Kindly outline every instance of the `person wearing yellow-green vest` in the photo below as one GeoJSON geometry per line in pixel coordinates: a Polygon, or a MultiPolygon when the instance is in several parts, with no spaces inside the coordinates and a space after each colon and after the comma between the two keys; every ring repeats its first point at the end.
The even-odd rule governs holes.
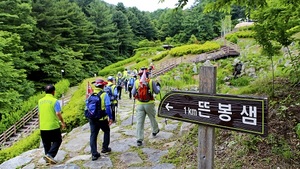
{"type": "Polygon", "coordinates": [[[116,78],[116,83],[118,94],[118,100],[121,100],[122,92],[122,86],[124,86],[124,80],[123,76],[121,72],[118,72],[116,78]]]}
{"type": "Polygon", "coordinates": [[[138,73],[137,68],[134,68],[133,72],[136,76],[138,73]]]}
{"type": "Polygon", "coordinates": [[[118,105],[118,93],[116,85],[114,83],[114,78],[113,76],[109,76],[107,79],[108,83],[105,88],[104,90],[107,92],[110,98],[111,103],[112,117],[113,122],[117,121],[116,120],[116,109],[118,105]]]}
{"type": "Polygon", "coordinates": [[[54,159],[55,155],[56,156],[62,141],[61,131],[61,127],[64,129],[66,126],[62,117],[61,112],[61,107],[59,101],[54,97],[55,91],[55,87],[52,85],[47,85],[45,88],[46,95],[41,99],[38,101],[39,119],[40,132],[45,154],[43,158],[48,163],[54,164],[58,163],[54,159]]]}
{"type": "Polygon", "coordinates": [[[123,80],[125,88],[125,91],[127,94],[128,90],[127,85],[129,78],[128,71],[126,67],[123,72],[123,80]]]}
{"type": "MultiPolygon", "coordinates": [[[[100,119],[89,119],[90,129],[91,134],[90,135],[90,144],[92,156],[92,161],[94,161],[98,159],[101,155],[100,154],[97,150],[97,137],[99,133],[100,129],[104,132],[103,138],[102,149],[101,153],[107,153],[111,152],[111,148],[109,147],[110,141],[110,125],[112,124],[113,120],[112,121],[111,104],[110,99],[107,93],[103,92],[100,96],[101,100],[101,107],[103,111],[104,109],[107,115],[104,117],[100,119]]],[[[97,79],[94,83],[95,87],[94,92],[98,93],[104,90],[104,88],[107,84],[108,83],[101,79],[97,79]]]]}
{"type": "MultiPolygon", "coordinates": [[[[155,105],[154,101],[154,97],[151,98],[153,99],[147,102],[142,102],[137,99],[136,98],[137,103],[136,110],[136,117],[137,121],[136,125],[137,139],[137,146],[142,146],[144,139],[144,124],[146,115],[149,117],[151,125],[152,131],[152,135],[155,136],[159,133],[159,129],[158,124],[155,117],[156,115],[155,105]]],[[[151,92],[153,96],[153,93],[158,94],[160,91],[160,84],[155,82],[154,80],[150,79],[149,84],[151,92]]],[[[140,82],[138,78],[134,84],[132,91],[133,96],[136,96],[140,82]]],[[[138,75],[142,76],[144,69],[146,73],[148,79],[149,73],[147,68],[141,68],[141,70],[138,75]]]]}

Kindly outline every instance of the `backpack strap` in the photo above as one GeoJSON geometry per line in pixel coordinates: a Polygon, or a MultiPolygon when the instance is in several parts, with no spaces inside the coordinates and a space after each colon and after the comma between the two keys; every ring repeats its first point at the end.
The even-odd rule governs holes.
{"type": "Polygon", "coordinates": [[[101,95],[106,91],[102,90],[97,94],[97,95],[100,99],[101,95]]]}

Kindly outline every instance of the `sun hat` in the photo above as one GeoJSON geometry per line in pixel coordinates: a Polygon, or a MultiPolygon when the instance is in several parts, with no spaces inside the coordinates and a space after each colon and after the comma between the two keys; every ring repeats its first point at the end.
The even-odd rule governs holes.
{"type": "Polygon", "coordinates": [[[107,85],[108,83],[102,79],[97,79],[94,84],[96,87],[103,86],[107,85]]]}
{"type": "Polygon", "coordinates": [[[114,79],[114,77],[112,76],[108,76],[107,80],[109,81],[113,81],[114,79]]]}

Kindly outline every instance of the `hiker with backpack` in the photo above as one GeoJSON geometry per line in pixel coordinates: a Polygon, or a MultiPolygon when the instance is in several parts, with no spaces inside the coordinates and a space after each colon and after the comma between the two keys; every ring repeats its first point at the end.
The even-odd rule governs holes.
{"type": "Polygon", "coordinates": [[[153,93],[158,94],[160,91],[160,84],[149,78],[149,73],[147,68],[142,68],[139,73],[140,79],[136,80],[133,87],[132,91],[133,97],[134,95],[136,102],[137,100],[136,112],[137,124],[136,122],[137,142],[137,146],[141,146],[143,145],[144,137],[144,124],[146,115],[149,117],[151,125],[152,132],[152,136],[156,136],[159,132],[160,131],[155,117],[156,113],[154,99],[153,93]]]}
{"type": "Polygon", "coordinates": [[[126,94],[128,91],[127,85],[129,78],[128,71],[126,67],[123,72],[123,80],[126,94]]]}
{"type": "Polygon", "coordinates": [[[110,98],[111,103],[112,117],[113,122],[116,122],[116,109],[118,106],[118,93],[116,85],[114,83],[114,78],[113,76],[109,76],[107,79],[108,83],[105,88],[106,89],[104,89],[109,96],[110,98]]]}
{"type": "Polygon", "coordinates": [[[129,77],[128,85],[129,99],[132,99],[132,90],[135,82],[137,78],[137,76],[136,75],[132,73],[130,79],[129,77]]]}
{"type": "Polygon", "coordinates": [[[138,71],[136,67],[135,67],[133,71],[132,70],[133,74],[137,75],[138,73],[138,71]]]}
{"type": "Polygon", "coordinates": [[[122,88],[124,84],[122,74],[121,72],[118,72],[116,79],[116,83],[118,94],[118,100],[121,100],[122,90],[122,88]]]}
{"type": "Polygon", "coordinates": [[[242,69],[243,65],[241,61],[239,61],[239,62],[235,64],[234,69],[234,73],[233,74],[234,78],[238,78],[236,77],[241,74],[242,69]]]}
{"type": "Polygon", "coordinates": [[[104,88],[108,83],[101,79],[98,79],[93,83],[95,86],[94,94],[93,92],[86,101],[86,105],[85,116],[88,118],[90,126],[90,144],[92,156],[92,161],[94,161],[98,159],[101,155],[100,154],[97,150],[97,139],[99,132],[100,128],[104,133],[103,138],[102,149],[101,153],[107,153],[111,152],[111,148],[109,147],[110,141],[110,125],[112,124],[113,120],[112,121],[111,104],[110,99],[108,95],[104,90],[104,88]]]}
{"type": "Polygon", "coordinates": [[[154,65],[152,61],[149,66],[149,71],[151,74],[154,69],[154,65]]]}

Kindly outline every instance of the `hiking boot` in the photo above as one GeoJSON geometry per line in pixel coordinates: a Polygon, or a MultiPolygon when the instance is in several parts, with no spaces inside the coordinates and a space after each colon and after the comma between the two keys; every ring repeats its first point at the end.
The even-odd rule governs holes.
{"type": "Polygon", "coordinates": [[[102,153],[107,153],[111,152],[111,148],[109,146],[107,149],[103,148],[101,152],[102,153]]]}
{"type": "Polygon", "coordinates": [[[48,154],[43,157],[43,158],[46,162],[47,163],[53,164],[57,164],[57,161],[50,155],[48,154]]]}
{"type": "Polygon", "coordinates": [[[158,131],[156,133],[152,133],[153,136],[155,136],[160,132],[159,128],[158,131]]]}
{"type": "Polygon", "coordinates": [[[95,161],[96,160],[101,156],[100,153],[96,153],[98,154],[92,155],[92,161],[95,161]]]}
{"type": "Polygon", "coordinates": [[[142,141],[137,141],[137,146],[142,146],[143,142],[142,144],[142,141]]]}

